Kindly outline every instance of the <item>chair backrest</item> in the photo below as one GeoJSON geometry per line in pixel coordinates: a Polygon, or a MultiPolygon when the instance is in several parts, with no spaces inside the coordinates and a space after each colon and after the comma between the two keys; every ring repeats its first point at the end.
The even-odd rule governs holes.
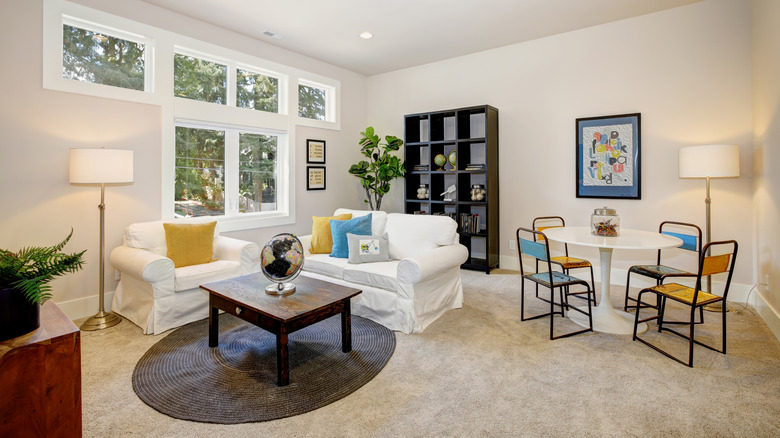
{"type": "MultiPolygon", "coordinates": [[[[729,290],[735,264],[738,248],[738,243],[734,240],[710,242],[702,249],[699,265],[695,291],[696,296],[701,288],[702,278],[712,275],[726,273],[728,274],[722,295],[725,300],[729,290]],[[717,254],[711,255],[714,251],[717,254]]],[[[713,293],[711,290],[707,292],[713,293]]]]}
{"type": "Polygon", "coordinates": [[[516,232],[517,246],[521,272],[524,276],[523,255],[529,256],[533,258],[537,261],[541,261],[547,264],[547,272],[552,272],[549,249],[546,243],[546,236],[541,232],[526,228],[519,227],[516,232]]]}
{"type": "MultiPolygon", "coordinates": [[[[561,227],[565,227],[565,222],[563,218],[559,216],[545,216],[543,217],[537,217],[533,219],[532,224],[532,230],[535,231],[542,232],[547,229],[561,227]]],[[[534,235],[534,241],[546,241],[546,237],[543,233],[540,236],[534,235]]],[[[564,244],[564,248],[565,254],[568,258],[568,248],[567,244],[564,244]]]]}
{"type": "MultiPolygon", "coordinates": [[[[676,237],[682,240],[683,244],[678,248],[689,251],[696,252],[699,257],[702,253],[702,231],[697,225],[689,223],[670,221],[663,221],[659,227],[659,233],[676,237]],[[670,229],[678,230],[676,231],[670,231],[670,229]]],[[[661,249],[658,250],[657,264],[661,265],[661,249]]]]}

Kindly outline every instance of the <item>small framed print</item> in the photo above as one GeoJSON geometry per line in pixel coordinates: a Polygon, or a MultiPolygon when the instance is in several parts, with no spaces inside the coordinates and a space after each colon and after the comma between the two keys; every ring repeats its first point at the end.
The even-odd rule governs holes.
{"type": "Polygon", "coordinates": [[[326,142],[322,140],[307,139],[307,163],[318,163],[325,164],[326,160],[325,154],[326,152],[326,142]]]}
{"type": "Polygon", "coordinates": [[[326,168],[323,166],[307,166],[307,190],[326,190],[326,168]]]}

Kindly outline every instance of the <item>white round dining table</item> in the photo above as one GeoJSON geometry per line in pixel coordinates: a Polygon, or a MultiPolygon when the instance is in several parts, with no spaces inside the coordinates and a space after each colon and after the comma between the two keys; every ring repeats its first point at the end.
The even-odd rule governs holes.
{"type": "MultiPolygon", "coordinates": [[[[590,227],[576,226],[568,226],[544,229],[544,233],[549,240],[564,243],[589,247],[599,248],[601,276],[601,291],[599,304],[593,309],[593,329],[596,331],[619,334],[633,334],[634,315],[623,311],[614,309],[610,301],[611,273],[612,254],[614,249],[643,250],[663,249],[681,246],[683,242],[678,238],[656,232],[628,229],[620,229],[619,236],[613,237],[598,236],[591,233],[590,227]]],[[[577,324],[588,327],[588,316],[575,312],[569,312],[569,318],[577,324]]],[[[638,328],[638,333],[646,331],[647,327],[644,322],[638,328]]],[[[587,306],[581,308],[587,311],[587,306]]]]}

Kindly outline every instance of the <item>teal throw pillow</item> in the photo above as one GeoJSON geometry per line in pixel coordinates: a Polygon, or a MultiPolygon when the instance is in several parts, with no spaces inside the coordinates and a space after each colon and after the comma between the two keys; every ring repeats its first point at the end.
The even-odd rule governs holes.
{"type": "Polygon", "coordinates": [[[359,235],[371,235],[372,227],[372,213],[348,220],[330,220],[331,232],[333,243],[332,248],[331,257],[344,258],[348,258],[349,254],[349,248],[348,244],[347,233],[359,235]]]}

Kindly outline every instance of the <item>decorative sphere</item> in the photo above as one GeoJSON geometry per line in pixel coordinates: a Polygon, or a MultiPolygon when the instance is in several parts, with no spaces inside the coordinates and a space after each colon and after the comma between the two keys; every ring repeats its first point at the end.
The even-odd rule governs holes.
{"type": "MultiPolygon", "coordinates": [[[[261,254],[261,269],[264,275],[270,280],[277,283],[283,283],[296,277],[299,273],[303,265],[304,259],[304,251],[301,241],[293,234],[283,233],[275,236],[263,247],[261,254]]],[[[283,289],[285,285],[279,285],[278,289],[283,289]]]]}
{"type": "Polygon", "coordinates": [[[447,161],[446,157],[442,154],[439,154],[434,157],[434,162],[437,166],[441,167],[445,165],[447,161]]]}
{"type": "Polygon", "coordinates": [[[453,167],[454,169],[456,166],[456,159],[457,155],[456,151],[451,151],[448,157],[449,162],[453,167]]]}

